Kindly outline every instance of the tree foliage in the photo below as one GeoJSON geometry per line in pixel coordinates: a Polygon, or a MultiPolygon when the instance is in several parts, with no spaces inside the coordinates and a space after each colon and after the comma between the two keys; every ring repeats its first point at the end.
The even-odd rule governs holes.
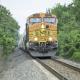
{"type": "Polygon", "coordinates": [[[10,12],[8,11],[10,10],[8,10],[4,7],[1,5],[0,6],[0,45],[2,45],[3,51],[3,55],[7,55],[7,54],[11,53],[11,52],[16,45],[17,43],[18,38],[16,37],[18,37],[18,33],[19,25],[18,24],[12,16],[10,12]]]}
{"type": "Polygon", "coordinates": [[[54,14],[57,16],[58,20],[58,38],[59,46],[58,53],[60,54],[57,54],[65,57],[70,58],[75,55],[74,54],[74,53],[79,52],[80,52],[80,0],[73,0],[73,2],[67,6],[58,4],[56,7],[51,9],[53,15],[54,14]]]}

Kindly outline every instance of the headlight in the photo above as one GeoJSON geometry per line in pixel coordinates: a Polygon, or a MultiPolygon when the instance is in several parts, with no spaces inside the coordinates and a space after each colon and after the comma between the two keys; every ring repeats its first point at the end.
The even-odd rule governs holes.
{"type": "Polygon", "coordinates": [[[52,37],[49,37],[49,41],[52,41],[53,40],[52,37]]]}
{"type": "Polygon", "coordinates": [[[41,28],[44,29],[46,27],[42,24],[41,28]]]}
{"type": "Polygon", "coordinates": [[[34,38],[34,41],[38,41],[38,38],[34,38]]]}

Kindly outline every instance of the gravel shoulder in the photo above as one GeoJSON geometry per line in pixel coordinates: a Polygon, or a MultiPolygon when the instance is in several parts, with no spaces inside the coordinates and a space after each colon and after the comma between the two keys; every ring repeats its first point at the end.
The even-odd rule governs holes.
{"type": "Polygon", "coordinates": [[[27,55],[23,53],[25,52],[20,51],[22,50],[16,49],[14,53],[10,55],[10,56],[6,62],[6,67],[5,65],[6,69],[0,74],[1,75],[0,78],[0,80],[59,80],[54,76],[53,76],[49,73],[47,73],[49,72],[44,70],[46,69],[39,67],[41,66],[37,64],[39,63],[34,63],[36,62],[27,55]]]}

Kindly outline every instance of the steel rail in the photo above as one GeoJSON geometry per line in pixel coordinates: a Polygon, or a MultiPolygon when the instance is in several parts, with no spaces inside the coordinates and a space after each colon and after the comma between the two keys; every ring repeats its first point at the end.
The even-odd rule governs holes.
{"type": "Polygon", "coordinates": [[[59,60],[55,58],[51,58],[53,61],[58,62],[58,63],[63,65],[76,71],[80,72],[80,68],[77,67],[67,63],[59,60]]]}
{"type": "Polygon", "coordinates": [[[36,61],[37,61],[45,68],[54,75],[61,80],[69,80],[63,76],[57,72],[57,71],[53,69],[49,66],[43,62],[39,59],[37,57],[36,61]]]}

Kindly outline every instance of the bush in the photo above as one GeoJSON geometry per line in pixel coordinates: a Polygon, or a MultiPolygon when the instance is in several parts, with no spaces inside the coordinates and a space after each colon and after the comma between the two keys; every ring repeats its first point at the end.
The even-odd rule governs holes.
{"type": "Polygon", "coordinates": [[[71,59],[76,61],[80,61],[80,51],[78,52],[74,52],[73,57],[72,55],[71,59]]]}

